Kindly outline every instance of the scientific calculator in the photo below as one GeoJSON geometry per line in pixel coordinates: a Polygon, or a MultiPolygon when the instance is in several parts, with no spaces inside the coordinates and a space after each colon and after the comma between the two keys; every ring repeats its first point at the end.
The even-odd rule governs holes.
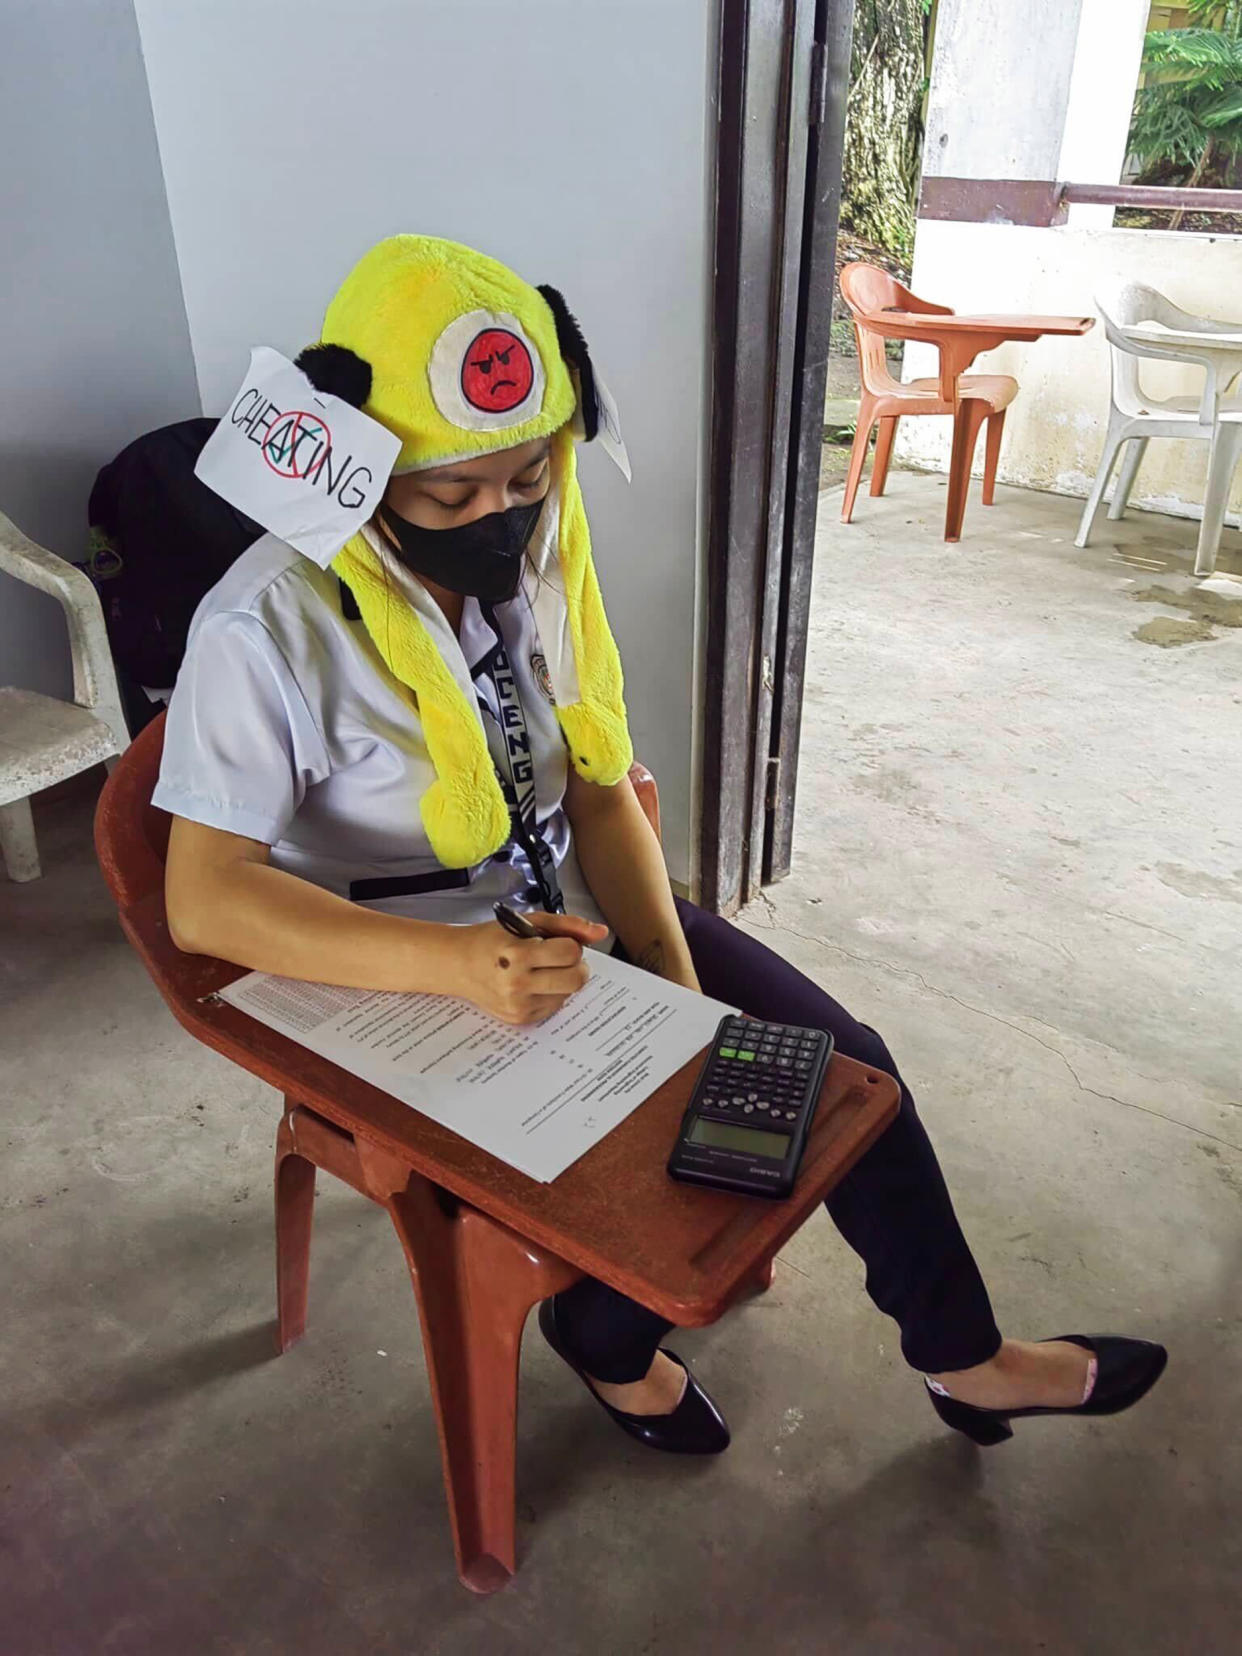
{"type": "Polygon", "coordinates": [[[823,1031],[730,1015],[722,1020],[686,1110],[668,1166],[668,1173],[678,1180],[778,1199],[791,1194],[833,1045],[831,1037],[823,1031]]]}

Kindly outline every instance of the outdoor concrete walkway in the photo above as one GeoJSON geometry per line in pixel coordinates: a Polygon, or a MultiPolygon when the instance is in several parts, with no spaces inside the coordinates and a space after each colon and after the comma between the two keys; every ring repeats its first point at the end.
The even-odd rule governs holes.
{"type": "MultiPolygon", "coordinates": [[[[1159,570],[1071,546],[1077,503],[1006,491],[991,514],[972,501],[961,546],[942,546],[940,480],[895,473],[887,501],[860,500],[855,527],[841,531],[829,496],[821,530],[795,873],[744,920],[885,1033],[917,1092],[1006,1328],[1021,1335],[1123,1329],[1166,1339],[1174,1355],[1167,1379],[1144,1407],[1114,1422],[1020,1422],[1014,1442],[983,1454],[941,1427],[863,1290],[858,1264],[823,1217],[807,1226],[779,1260],[774,1289],[711,1330],[677,1339],[729,1414],[735,1444],[719,1462],[696,1466],[650,1455],[613,1430],[532,1331],[525,1355],[519,1477],[521,1572],[505,1593],[481,1602],[456,1585],[411,1293],[384,1214],[326,1180],[319,1200],[308,1340],[273,1361],[270,1160],[278,1106],[273,1095],[181,1034],[121,938],[89,848],[89,796],[36,802],[45,880],[0,890],[0,1030],[2,1290],[0,1648],[7,1656],[405,1656],[714,1656],[761,1651],[811,1656],[1177,1656],[1233,1650],[1242,1602],[1240,1001],[1242,630],[1163,650],[1131,635],[1163,610],[1131,596],[1153,582],[1185,591],[1193,526],[1140,516],[1114,540],[1159,570]]],[[[1233,532],[1221,568],[1242,568],[1233,532]]]]}

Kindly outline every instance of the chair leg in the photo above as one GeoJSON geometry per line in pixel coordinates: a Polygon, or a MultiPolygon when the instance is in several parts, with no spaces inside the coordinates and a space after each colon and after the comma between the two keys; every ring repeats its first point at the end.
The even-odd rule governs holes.
{"type": "Polygon", "coordinates": [[[1212,438],[1207,486],[1205,494],[1203,517],[1196,552],[1195,575],[1210,575],[1214,570],[1234,473],[1242,450],[1242,423],[1217,422],[1212,438]]]}
{"type": "Polygon", "coordinates": [[[0,807],[0,852],[9,880],[22,883],[39,879],[41,872],[29,798],[23,798],[0,807]]]}
{"type": "Polygon", "coordinates": [[[774,1277],[774,1262],[774,1257],[768,1260],[752,1277],[753,1290],[756,1294],[765,1292],[771,1287],[774,1277]]]}
{"type": "Polygon", "coordinates": [[[852,446],[842,506],[841,521],[848,524],[851,520],[857,492],[865,461],[874,420],[865,418],[861,411],[852,446]]]}
{"type": "Polygon", "coordinates": [[[982,503],[988,507],[994,504],[996,478],[1007,410],[1003,409],[988,416],[987,423],[982,503]]]}
{"type": "Polygon", "coordinates": [[[1131,438],[1126,444],[1120,472],[1107,515],[1110,520],[1115,521],[1122,519],[1135,481],[1149,442],[1148,437],[1131,438]]]}
{"type": "Polygon", "coordinates": [[[960,402],[955,418],[946,507],[945,542],[956,542],[960,540],[974,454],[980,428],[988,412],[987,404],[976,398],[965,398],[960,402]]]}
{"type": "Polygon", "coordinates": [[[1120,447],[1124,439],[1119,429],[1110,425],[1106,436],[1104,448],[1090,493],[1086,503],[1074,544],[1081,549],[1086,547],[1120,447]]]}
{"type": "Polygon", "coordinates": [[[898,424],[899,416],[884,417],[879,420],[870,485],[870,496],[875,497],[882,496],[885,488],[893,446],[898,424]]]}
{"type": "Polygon", "coordinates": [[[418,1299],[427,1367],[435,1407],[459,1576],[466,1586],[481,1594],[502,1588],[516,1568],[514,1498],[518,1369],[523,1325],[533,1304],[569,1286],[581,1273],[470,1208],[447,1214],[431,1185],[416,1176],[386,1203],[406,1254],[418,1299]]]}
{"type": "Polygon", "coordinates": [[[278,1344],[282,1354],[303,1337],[306,1325],[310,1252],[316,1176],[315,1164],[296,1152],[290,1123],[293,1106],[288,1100],[277,1136],[275,1175],[275,1227],[276,1231],[278,1344]]]}

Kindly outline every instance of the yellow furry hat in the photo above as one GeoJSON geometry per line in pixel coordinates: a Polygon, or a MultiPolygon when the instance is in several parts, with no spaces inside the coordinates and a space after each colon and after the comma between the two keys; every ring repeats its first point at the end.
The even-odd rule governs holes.
{"type": "MultiPolygon", "coordinates": [[[[415,471],[552,437],[553,482],[544,515],[556,514],[555,555],[576,672],[578,698],[555,708],[573,766],[585,779],[609,786],[621,780],[632,761],[619,656],[606,619],[591,556],[590,536],[576,473],[574,434],[592,438],[598,423],[593,374],[581,334],[556,290],[532,287],[500,263],[460,244],[424,236],[399,234],[374,246],[353,269],[327,309],[319,345],[301,354],[298,362],[321,390],[346,397],[395,434],[403,444],[394,471],[415,471]]],[[[419,802],[422,822],[438,861],[453,868],[475,866],[501,848],[511,835],[510,819],[477,710],[460,689],[431,634],[412,607],[393,610],[381,562],[360,533],[338,553],[331,566],[352,591],[370,636],[392,673],[412,692],[437,779],[419,802]]]]}

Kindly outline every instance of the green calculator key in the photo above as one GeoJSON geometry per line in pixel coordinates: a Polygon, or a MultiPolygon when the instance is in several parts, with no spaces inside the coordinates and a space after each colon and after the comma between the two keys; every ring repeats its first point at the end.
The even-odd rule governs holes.
{"type": "Polygon", "coordinates": [[[737,1056],[736,1048],[722,1046],[718,1050],[720,1056],[727,1058],[733,1058],[737,1056]]]}
{"type": "Polygon", "coordinates": [[[756,1053],[752,1050],[738,1050],[737,1057],[741,1060],[748,1061],[754,1061],[756,1057],[756,1053]]]}

